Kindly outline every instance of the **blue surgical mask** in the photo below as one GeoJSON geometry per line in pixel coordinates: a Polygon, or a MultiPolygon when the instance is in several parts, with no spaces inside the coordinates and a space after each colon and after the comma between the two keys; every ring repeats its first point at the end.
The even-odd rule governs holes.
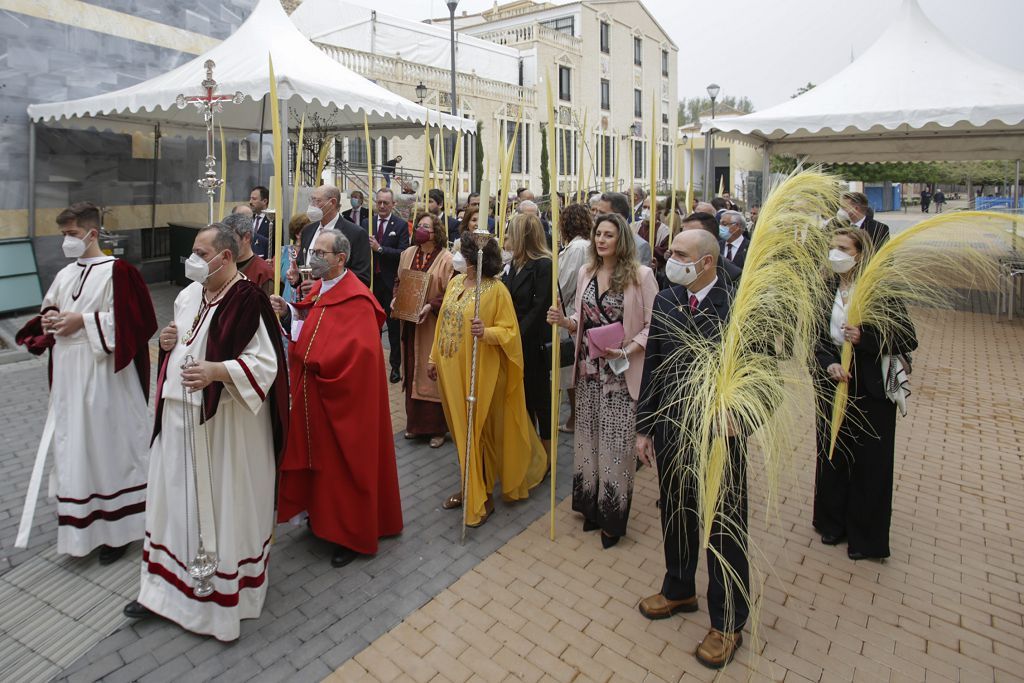
{"type": "Polygon", "coordinates": [[[720,239],[724,240],[728,240],[731,236],[731,232],[729,228],[725,226],[719,225],[719,235],[720,239]]]}
{"type": "Polygon", "coordinates": [[[351,198],[350,202],[353,209],[354,208],[355,209],[360,207],[362,203],[362,200],[358,198],[351,198]]]}

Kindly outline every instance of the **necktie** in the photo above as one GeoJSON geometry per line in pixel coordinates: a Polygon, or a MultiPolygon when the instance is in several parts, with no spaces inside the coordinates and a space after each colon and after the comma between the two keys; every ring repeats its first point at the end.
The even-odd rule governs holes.
{"type": "Polygon", "coordinates": [[[727,259],[730,261],[734,260],[733,259],[733,253],[734,247],[732,244],[728,244],[727,247],[727,259]]]}
{"type": "MultiPolygon", "coordinates": [[[[378,222],[377,239],[378,245],[383,241],[384,233],[385,219],[380,218],[378,222]]],[[[378,253],[374,254],[375,266],[375,273],[381,273],[381,265],[378,253]]]]}
{"type": "Polygon", "coordinates": [[[689,298],[689,304],[691,313],[695,313],[697,311],[698,303],[699,303],[697,298],[695,295],[691,294],[689,298]]]}

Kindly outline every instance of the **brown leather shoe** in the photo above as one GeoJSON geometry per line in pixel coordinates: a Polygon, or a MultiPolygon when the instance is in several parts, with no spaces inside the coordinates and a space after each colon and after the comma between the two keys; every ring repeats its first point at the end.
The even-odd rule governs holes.
{"type": "Polygon", "coordinates": [[[715,629],[711,629],[699,645],[695,653],[696,659],[703,665],[712,669],[722,669],[732,660],[736,652],[742,644],[742,634],[739,632],[727,634],[715,629]]]}
{"type": "Polygon", "coordinates": [[[659,593],[641,600],[638,607],[641,614],[648,619],[655,620],[668,618],[677,613],[684,612],[695,612],[698,608],[697,596],[681,600],[669,600],[659,593]]]}

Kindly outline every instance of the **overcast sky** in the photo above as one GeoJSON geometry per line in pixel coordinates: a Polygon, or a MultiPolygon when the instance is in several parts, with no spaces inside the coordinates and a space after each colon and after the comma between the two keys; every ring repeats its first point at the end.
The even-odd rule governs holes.
{"type": "MultiPolygon", "coordinates": [[[[651,12],[679,47],[680,97],[704,96],[707,83],[718,82],[724,95],[748,95],[759,109],[784,101],[806,82],[820,83],[850,63],[851,48],[855,56],[863,52],[880,35],[904,0],[643,0],[651,12]]],[[[992,60],[1024,70],[1024,50],[1019,49],[1019,32],[1024,25],[1024,0],[918,0],[923,10],[944,33],[992,60]]],[[[414,19],[445,16],[449,13],[444,0],[392,0],[384,5],[368,0],[353,0],[386,13],[414,19]]],[[[477,12],[493,6],[493,0],[461,0],[458,11],[477,12]]],[[[936,75],[937,86],[942,78],[936,75]]]]}

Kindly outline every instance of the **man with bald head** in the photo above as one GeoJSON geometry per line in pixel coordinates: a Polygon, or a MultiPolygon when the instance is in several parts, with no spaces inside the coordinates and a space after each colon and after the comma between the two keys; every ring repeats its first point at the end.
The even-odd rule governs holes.
{"type": "MultiPolygon", "coordinates": [[[[680,612],[695,612],[698,608],[695,579],[700,547],[700,525],[695,477],[698,454],[680,450],[678,434],[687,400],[677,394],[696,360],[683,343],[690,334],[717,343],[729,316],[734,289],[719,277],[718,263],[720,255],[718,240],[707,231],[694,229],[681,231],[674,238],[667,253],[666,276],[675,284],[655,297],[637,409],[637,453],[645,464],[658,466],[666,574],[659,592],[640,601],[639,610],[648,619],[664,619],[680,612]]],[[[707,596],[711,629],[694,653],[699,662],[711,668],[722,668],[730,661],[742,642],[741,634],[750,610],[744,596],[750,594],[746,553],[747,505],[744,438],[737,438],[730,425],[726,432],[730,462],[723,482],[725,526],[716,520],[711,529],[711,546],[707,552],[709,582],[707,596]],[[725,570],[719,556],[723,557],[735,576],[725,570]]]]}
{"type": "MultiPolygon", "coordinates": [[[[368,233],[340,215],[339,210],[341,196],[338,188],[330,185],[321,185],[313,191],[306,213],[312,222],[304,227],[300,234],[300,247],[297,254],[297,264],[301,266],[307,263],[310,250],[320,232],[334,229],[343,233],[350,243],[351,255],[346,265],[365,285],[370,286],[371,254],[368,233]]],[[[312,285],[312,279],[301,282],[297,278],[290,282],[299,292],[302,299],[307,295],[312,285]]]]}

